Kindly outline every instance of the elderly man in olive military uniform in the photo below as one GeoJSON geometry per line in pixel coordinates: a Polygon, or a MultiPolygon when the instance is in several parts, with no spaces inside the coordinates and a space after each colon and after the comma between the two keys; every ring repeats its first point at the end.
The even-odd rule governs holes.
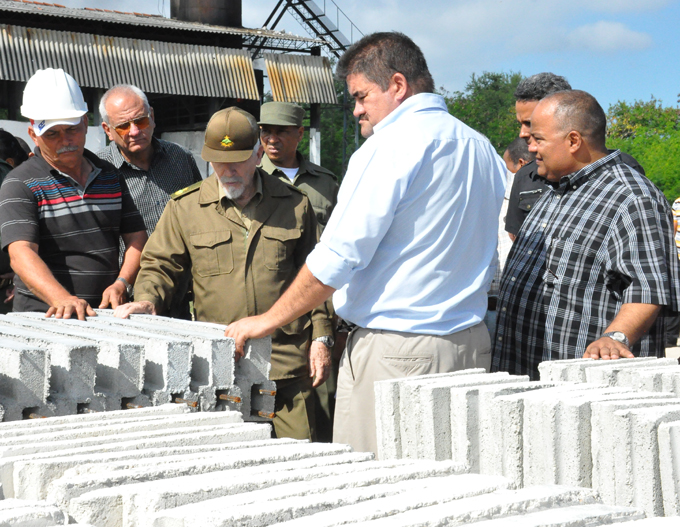
{"type": "MultiPolygon", "coordinates": [[[[281,102],[269,102],[262,105],[260,113],[260,137],[265,153],[260,167],[270,174],[278,177],[302,190],[308,197],[313,207],[322,232],[335,206],[339,187],[336,176],[330,171],[305,159],[298,150],[298,145],[304,134],[303,120],[305,115],[305,110],[296,104],[281,102]]],[[[316,420],[318,440],[330,442],[332,438],[332,424],[339,357],[337,357],[327,382],[315,389],[316,401],[316,420]]],[[[331,348],[335,345],[332,337],[323,337],[324,344],[331,348]]]]}
{"type": "MultiPolygon", "coordinates": [[[[256,121],[250,114],[234,107],[216,112],[207,126],[202,158],[212,164],[214,175],[174,194],[165,209],[142,254],[141,270],[135,285],[135,302],[120,307],[114,314],[124,318],[131,313],[165,313],[170,305],[175,286],[185,269],[191,268],[194,284],[196,316],[198,320],[228,324],[243,317],[262,313],[273,305],[293,279],[316,243],[318,227],[310,202],[302,192],[257,168],[263,154],[256,121]]],[[[276,436],[314,440],[314,405],[311,389],[325,381],[330,367],[330,352],[323,343],[312,340],[332,335],[332,314],[325,304],[277,331],[273,336],[271,378],[277,382],[275,429],[276,436]]]]}

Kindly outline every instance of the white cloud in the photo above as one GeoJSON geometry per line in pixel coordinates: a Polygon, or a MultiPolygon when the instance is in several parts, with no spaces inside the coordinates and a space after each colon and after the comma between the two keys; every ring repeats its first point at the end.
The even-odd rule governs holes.
{"type": "Polygon", "coordinates": [[[609,53],[622,51],[639,50],[647,49],[653,45],[653,40],[651,36],[645,33],[633,31],[622,23],[605,21],[601,21],[596,23],[582,26],[569,33],[568,38],[568,43],[572,46],[576,48],[586,49],[591,51],[609,53]]]}

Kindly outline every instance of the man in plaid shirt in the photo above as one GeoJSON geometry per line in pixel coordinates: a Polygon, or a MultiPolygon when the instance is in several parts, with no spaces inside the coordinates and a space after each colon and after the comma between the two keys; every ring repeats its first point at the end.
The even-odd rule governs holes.
{"type": "Polygon", "coordinates": [[[545,98],[536,107],[532,115],[530,150],[537,153],[538,174],[551,184],[526,219],[510,252],[500,286],[498,319],[492,361],[492,371],[506,371],[538,378],[538,365],[541,361],[582,357],[610,359],[638,356],[664,356],[664,316],[658,316],[665,308],[676,312],[680,303],[680,272],[674,240],[671,210],[663,194],[646,178],[622,162],[619,151],[609,153],[605,146],[606,117],[601,107],[592,96],[583,91],[571,90],[556,93],[545,98]]]}

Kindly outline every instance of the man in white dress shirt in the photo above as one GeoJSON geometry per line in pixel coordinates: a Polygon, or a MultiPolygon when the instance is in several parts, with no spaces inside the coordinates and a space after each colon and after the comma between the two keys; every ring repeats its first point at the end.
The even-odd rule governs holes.
{"type": "Polygon", "coordinates": [[[499,211],[504,194],[505,167],[488,140],[449,114],[444,99],[434,93],[434,83],[420,48],[401,32],[370,34],[353,45],[338,62],[336,76],[346,79],[366,143],[353,155],[339,193],[338,202],[320,241],[287,291],[267,313],[231,324],[224,334],[234,338],[240,350],[246,339],[262,337],[331,296],[339,316],[357,325],[348,339],[338,381],[334,441],[351,444],[355,450],[377,452],[373,384],[377,380],[490,366],[490,337],[483,320],[487,305],[487,292],[495,270],[494,260],[499,211]]]}

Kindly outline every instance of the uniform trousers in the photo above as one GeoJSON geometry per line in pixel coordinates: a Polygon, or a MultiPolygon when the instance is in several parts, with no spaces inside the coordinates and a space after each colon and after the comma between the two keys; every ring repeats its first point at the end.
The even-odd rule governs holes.
{"type": "Polygon", "coordinates": [[[290,379],[276,380],[277,390],[275,401],[275,416],[273,420],[273,437],[283,438],[304,439],[311,441],[316,441],[315,424],[315,407],[312,389],[312,381],[307,375],[290,379]]]}
{"type": "Polygon", "coordinates": [[[487,326],[482,322],[474,326],[450,335],[440,336],[361,328],[355,329],[350,335],[340,363],[336,401],[333,442],[350,444],[354,450],[373,452],[378,456],[376,433],[374,382],[384,380],[429,374],[451,372],[471,368],[483,368],[489,371],[491,359],[491,342],[487,326]]]}

